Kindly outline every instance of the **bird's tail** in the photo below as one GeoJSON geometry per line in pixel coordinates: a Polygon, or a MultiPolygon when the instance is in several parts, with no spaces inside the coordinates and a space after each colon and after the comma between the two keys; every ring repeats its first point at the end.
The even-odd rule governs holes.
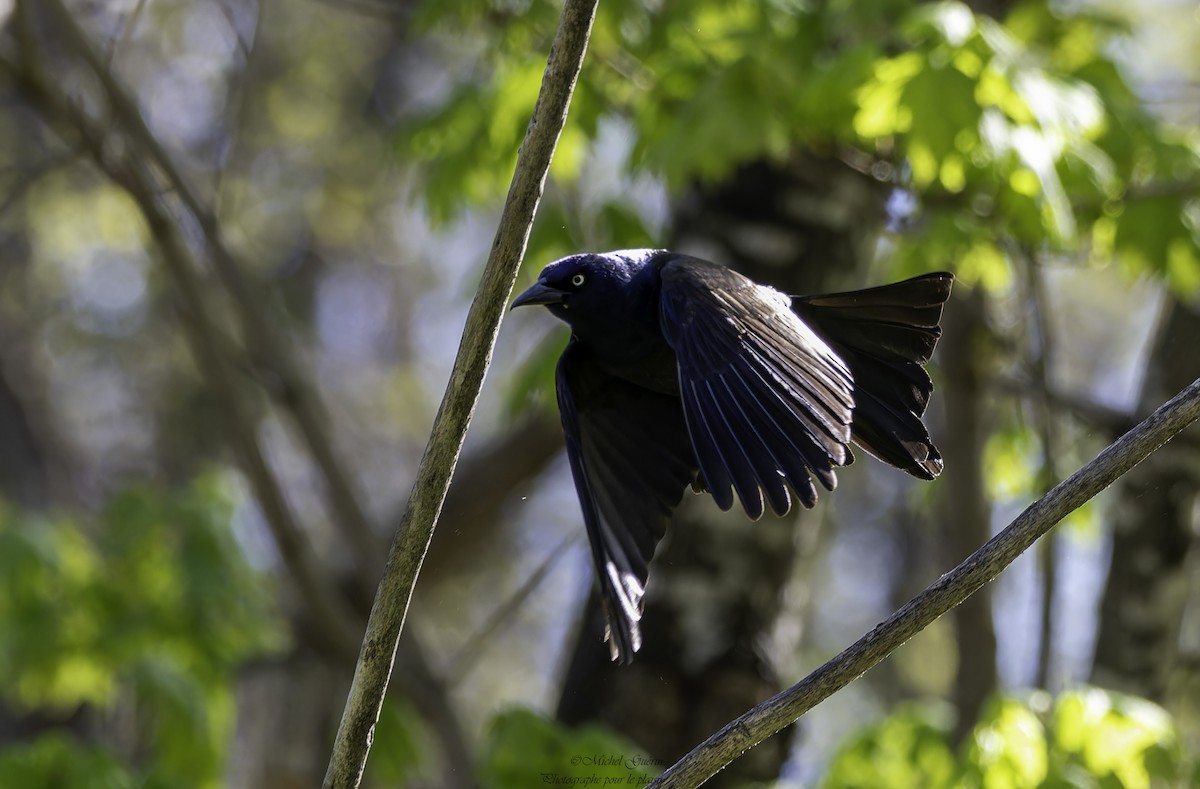
{"type": "Polygon", "coordinates": [[[941,332],[939,324],[943,306],[950,294],[953,278],[951,273],[934,273],[871,289],[793,299],[793,310],[843,358],[853,374],[855,407],[851,432],[854,442],[883,461],[923,479],[934,479],[943,469],[942,459],[921,420],[934,386],[922,365],[930,358],[941,332]]]}

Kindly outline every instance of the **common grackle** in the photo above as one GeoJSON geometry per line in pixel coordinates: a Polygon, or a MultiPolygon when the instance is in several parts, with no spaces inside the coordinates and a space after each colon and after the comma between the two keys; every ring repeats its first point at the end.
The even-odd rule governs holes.
{"type": "Polygon", "coordinates": [[[926,480],[936,477],[944,465],[921,420],[933,388],[924,368],[941,333],[938,323],[954,277],[948,273],[929,274],[882,287],[831,295],[791,297],[711,262],[661,249],[572,255],[550,264],[512,306],[541,304],[572,327],[572,336],[557,365],[556,389],[570,465],[581,504],[604,605],[612,659],[628,663],[641,645],[639,623],[649,562],[686,487],[709,492],[723,511],[732,508],[735,493],[749,518],[758,519],[767,507],[780,516],[790,509],[789,489],[806,508],[817,502],[813,476],[829,491],[836,487],[835,467],[852,463],[851,442],[893,466],[926,480]]]}

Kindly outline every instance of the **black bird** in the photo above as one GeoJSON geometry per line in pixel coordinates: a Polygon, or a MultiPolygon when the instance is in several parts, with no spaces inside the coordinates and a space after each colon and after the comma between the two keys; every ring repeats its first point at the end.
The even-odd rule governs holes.
{"type": "Polygon", "coordinates": [[[512,306],[543,305],[572,328],[572,336],[557,365],[556,389],[570,465],[583,513],[605,609],[606,633],[613,659],[628,663],[641,645],[639,623],[649,561],[687,487],[709,492],[724,511],[732,508],[735,492],[749,518],[758,519],[767,505],[779,516],[790,510],[791,493],[807,508],[817,501],[814,477],[829,491],[836,487],[835,467],[852,463],[851,442],[893,466],[926,480],[936,478],[944,465],[921,420],[933,388],[924,368],[941,333],[938,323],[954,277],[940,272],[877,288],[831,295],[791,297],[711,262],[659,249],[572,255],[550,264],[512,306]]]}

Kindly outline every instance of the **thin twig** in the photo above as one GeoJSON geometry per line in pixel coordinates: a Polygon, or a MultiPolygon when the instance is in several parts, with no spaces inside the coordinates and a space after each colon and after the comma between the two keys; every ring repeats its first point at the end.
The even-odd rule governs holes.
{"type": "Polygon", "coordinates": [[[234,162],[247,103],[246,98],[249,91],[248,84],[252,78],[253,58],[262,24],[262,1],[255,1],[255,20],[248,40],[243,38],[232,10],[224,0],[213,0],[221,12],[229,29],[236,38],[242,57],[242,63],[236,79],[232,69],[226,83],[225,93],[227,142],[223,145],[213,146],[212,157],[212,203],[209,210],[216,217],[220,217],[223,184],[228,164],[234,162]]]}
{"type": "Polygon", "coordinates": [[[132,38],[133,31],[136,27],[147,4],[147,0],[138,0],[133,10],[128,13],[120,36],[112,41],[107,55],[108,67],[111,68],[119,50],[124,48],[132,38]]]}
{"type": "Polygon", "coordinates": [[[430,541],[489,364],[499,326],[521,262],[557,140],[564,125],[572,93],[581,68],[598,0],[566,0],[545,70],[539,97],[518,155],[516,167],[482,279],[470,309],[452,372],[409,498],[409,504],[390,549],[387,566],[374,603],[324,783],[326,788],[358,787],[415,582],[430,541]]]}
{"type": "Polygon", "coordinates": [[[448,661],[443,674],[446,683],[451,686],[457,685],[478,662],[479,657],[486,651],[487,644],[496,633],[508,624],[529,598],[543,582],[549,573],[569,548],[577,542],[583,532],[576,530],[563,539],[542,561],[516,591],[486,616],[484,625],[470,635],[448,661]]]}
{"type": "MultiPolygon", "coordinates": [[[[438,579],[449,568],[487,563],[486,555],[495,551],[495,541],[507,539],[500,521],[512,514],[505,506],[516,492],[527,488],[531,479],[542,472],[562,450],[563,434],[556,415],[548,414],[545,409],[538,409],[538,413],[512,429],[474,449],[460,459],[442,509],[438,530],[422,566],[422,577],[438,579]]],[[[398,523],[401,519],[407,502],[402,502],[389,522],[398,523]]]]}
{"type": "Polygon", "coordinates": [[[1007,528],[852,645],[799,682],[727,724],[650,784],[646,789],[694,789],[747,750],[800,718],[804,713],[869,670],[905,642],[991,580],[1064,517],[1100,492],[1200,416],[1200,378],[1023,512],[1007,528]]]}
{"type": "MultiPolygon", "coordinates": [[[[237,42],[237,47],[246,61],[250,59],[252,44],[242,39],[234,13],[225,0],[213,0],[237,42]]],[[[256,37],[257,32],[260,28],[261,16],[261,2],[256,2],[256,22],[252,36],[256,37]]]]}

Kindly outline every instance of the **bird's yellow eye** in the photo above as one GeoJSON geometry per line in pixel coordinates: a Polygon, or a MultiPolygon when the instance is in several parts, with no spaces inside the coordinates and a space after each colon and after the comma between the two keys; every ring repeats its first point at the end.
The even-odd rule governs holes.
{"type": "Polygon", "coordinates": [[[586,279],[585,275],[582,273],[577,273],[573,275],[570,281],[572,285],[577,288],[582,286],[586,279]]]}

